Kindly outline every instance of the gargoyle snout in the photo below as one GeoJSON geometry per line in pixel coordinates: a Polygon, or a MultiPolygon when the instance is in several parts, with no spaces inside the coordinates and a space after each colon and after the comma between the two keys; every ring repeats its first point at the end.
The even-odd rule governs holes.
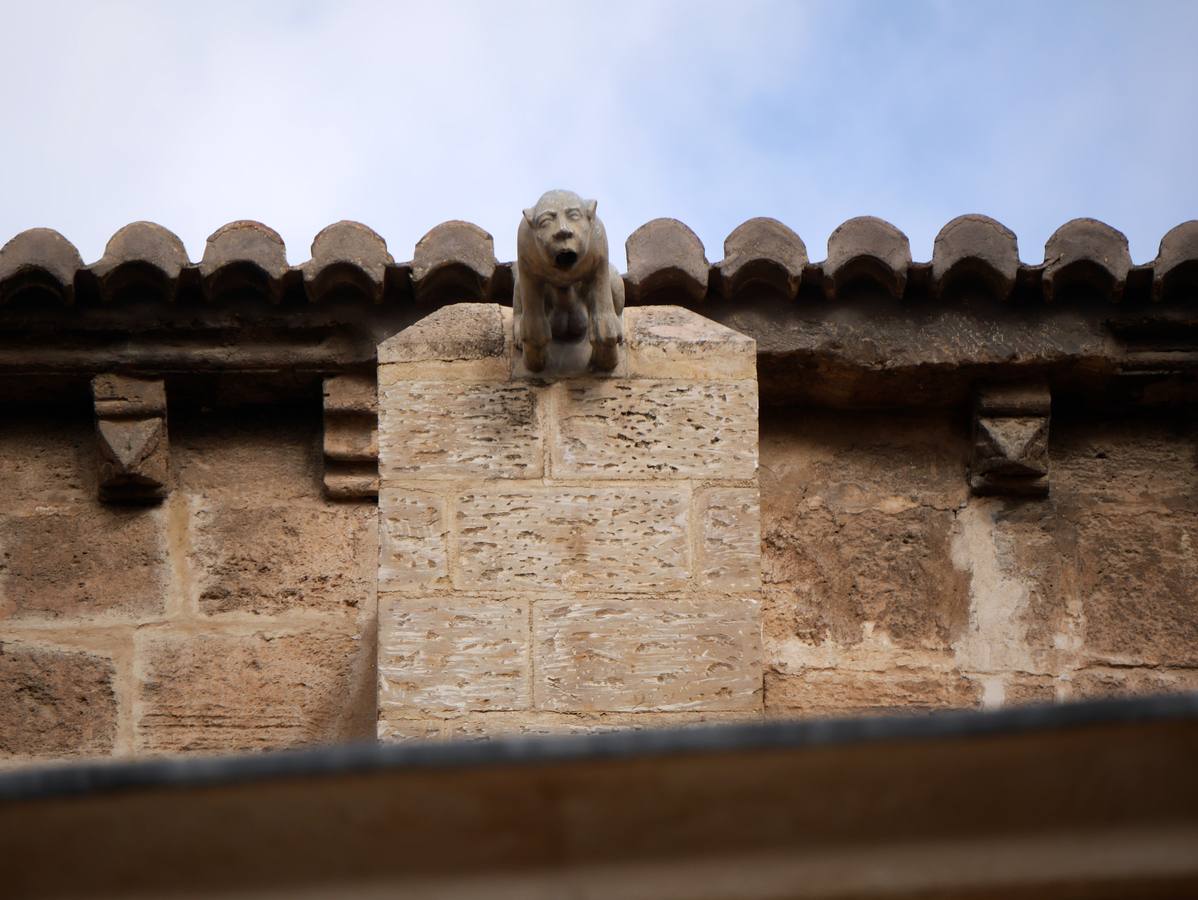
{"type": "Polygon", "coordinates": [[[574,231],[567,225],[562,224],[553,235],[555,240],[568,240],[574,237],[574,231]]]}

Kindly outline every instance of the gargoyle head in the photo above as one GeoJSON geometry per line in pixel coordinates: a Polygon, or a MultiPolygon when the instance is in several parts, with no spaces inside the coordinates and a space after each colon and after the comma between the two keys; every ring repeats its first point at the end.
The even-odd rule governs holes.
{"type": "Polygon", "coordinates": [[[595,200],[584,200],[572,191],[553,190],[545,193],[533,208],[524,210],[524,216],[553,267],[563,272],[571,270],[589,251],[597,204],[595,200]]]}

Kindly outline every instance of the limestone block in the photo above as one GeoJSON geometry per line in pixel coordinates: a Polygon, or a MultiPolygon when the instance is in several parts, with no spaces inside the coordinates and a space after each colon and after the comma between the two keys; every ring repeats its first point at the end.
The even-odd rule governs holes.
{"type": "Polygon", "coordinates": [[[761,586],[760,549],[760,512],[757,488],[713,488],[702,491],[697,498],[697,526],[699,530],[698,574],[704,587],[725,592],[758,591],[761,586]]]}
{"type": "Polygon", "coordinates": [[[80,505],[58,512],[0,517],[0,618],[72,620],[141,620],[161,615],[169,584],[165,518],[162,510],[143,510],[80,505]]]}
{"type": "Polygon", "coordinates": [[[316,633],[235,633],[139,632],[135,638],[137,662],[136,747],[140,752],[258,750],[341,740],[363,735],[359,704],[373,709],[374,681],[369,649],[357,634],[324,631],[316,633]]]}
{"type": "Polygon", "coordinates": [[[629,374],[636,377],[731,381],[756,379],[756,343],[753,339],[683,308],[670,306],[629,307],[625,312],[629,349],[629,374]]]}
{"type": "Polygon", "coordinates": [[[503,382],[481,383],[447,381],[433,382],[411,381],[381,387],[380,448],[383,481],[407,478],[537,478],[543,473],[543,455],[535,392],[530,385],[503,382]]]}
{"type": "Polygon", "coordinates": [[[533,588],[580,590],[656,591],[680,589],[687,584],[690,572],[688,546],[688,489],[681,484],[677,489],[645,486],[595,487],[504,487],[464,491],[457,499],[456,526],[459,545],[459,566],[454,585],[460,589],[533,588]]]}
{"type": "Polygon", "coordinates": [[[234,612],[271,615],[295,609],[337,613],[366,606],[374,587],[376,530],[374,508],[359,507],[271,506],[240,508],[211,505],[192,511],[192,567],[200,612],[211,615],[234,612]]]}
{"type": "Polygon", "coordinates": [[[506,380],[510,372],[510,362],[507,347],[511,311],[490,303],[457,303],[439,309],[380,344],[377,351],[379,367],[378,377],[380,385],[392,384],[402,380],[451,380],[456,378],[486,380],[506,380]]]}
{"type": "Polygon", "coordinates": [[[528,677],[528,602],[520,599],[509,600],[388,595],[380,601],[379,688],[380,718],[387,719],[391,710],[431,709],[436,710],[506,710],[526,708],[529,704],[528,677]]]}
{"type": "Polygon", "coordinates": [[[6,641],[0,643],[0,758],[25,757],[57,757],[106,754],[112,751],[116,730],[116,699],[114,687],[114,667],[111,659],[79,651],[27,645],[6,641]]]}
{"type": "Polygon", "coordinates": [[[1070,700],[1117,696],[1147,695],[1167,693],[1190,692],[1198,690],[1198,673],[1192,669],[1181,669],[1177,670],[1142,668],[1086,668],[1070,674],[1065,686],[1070,700]]]}
{"type": "Polygon", "coordinates": [[[426,591],[433,588],[448,587],[446,504],[444,498],[429,492],[399,488],[382,488],[379,503],[380,538],[378,582],[379,591],[426,591]]]}
{"type": "Polygon", "coordinates": [[[556,428],[553,462],[553,477],[635,478],[654,477],[749,479],[755,476],[757,453],[757,393],[754,381],[706,382],[595,379],[575,381],[561,385],[553,421],[556,428]]]}
{"type": "Polygon", "coordinates": [[[755,599],[674,597],[539,599],[533,605],[534,698],[537,708],[552,710],[607,711],[750,710],[761,706],[761,679],[759,602],[755,599]]]}
{"type": "Polygon", "coordinates": [[[378,437],[377,386],[373,375],[348,374],[326,378],[323,387],[324,413],[323,419],[324,489],[327,498],[340,500],[367,499],[378,497],[378,437]]]}
{"type": "Polygon", "coordinates": [[[794,676],[767,672],[765,678],[765,706],[768,714],[829,715],[904,712],[944,708],[974,708],[981,702],[981,686],[959,674],[912,670],[883,672],[867,672],[824,670],[811,670],[794,676]]]}

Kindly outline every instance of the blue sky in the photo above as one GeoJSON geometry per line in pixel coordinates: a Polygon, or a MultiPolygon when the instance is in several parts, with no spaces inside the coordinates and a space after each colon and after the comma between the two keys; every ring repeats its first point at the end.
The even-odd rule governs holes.
{"type": "Polygon", "coordinates": [[[812,259],[823,259],[828,234],[845,218],[869,213],[887,218],[909,234],[915,259],[929,259],[935,232],[957,214],[983,211],[1015,230],[1024,261],[1038,262],[1050,232],[1072,216],[1096,216],[1127,233],[1135,262],[1150,261],[1165,230],[1198,214],[1198,2],[765,2],[501,3],[209,2],[201,4],[0,0],[7,40],[0,61],[0,242],[35,224],[59,229],[93,262],[118,226],[151,218],[177,232],[197,260],[207,235],[228,220],[254,217],[281,231],[293,264],[305,260],[314,234],[342,217],[363,221],[383,235],[397,260],[411,259],[413,243],[440,220],[464,217],[492,232],[500,259],[511,259],[520,209],[554,186],[596,197],[620,265],[624,237],[651,217],[675,216],[694,228],[716,262],[725,236],[745,218],[770,214],[802,235],[812,259]]]}

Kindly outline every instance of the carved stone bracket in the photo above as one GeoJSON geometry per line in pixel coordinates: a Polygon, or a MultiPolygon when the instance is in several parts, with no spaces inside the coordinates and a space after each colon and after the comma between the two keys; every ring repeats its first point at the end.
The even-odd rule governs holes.
{"type": "Polygon", "coordinates": [[[1040,384],[983,388],[977,391],[973,427],[973,453],[970,471],[970,486],[974,494],[1000,494],[1020,496],[1044,496],[1049,492],[1048,445],[1051,398],[1048,386],[1040,384]]]}
{"type": "Polygon", "coordinates": [[[163,380],[104,374],[95,377],[92,382],[98,446],[99,494],[101,501],[142,503],[159,501],[167,494],[169,454],[166,408],[166,394],[163,380]]]}
{"type": "Polygon", "coordinates": [[[374,375],[349,374],[325,378],[323,389],[324,403],[324,490],[327,498],[343,500],[372,499],[378,496],[379,483],[378,464],[378,409],[376,380],[374,375]]]}

